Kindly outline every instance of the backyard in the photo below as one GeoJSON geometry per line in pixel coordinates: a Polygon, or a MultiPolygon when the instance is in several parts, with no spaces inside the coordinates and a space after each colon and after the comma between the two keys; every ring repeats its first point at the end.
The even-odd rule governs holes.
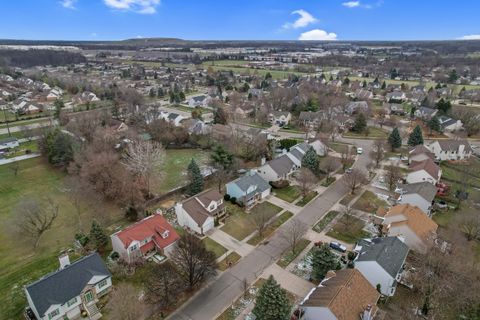
{"type": "Polygon", "coordinates": [[[228,215],[226,219],[225,225],[220,229],[227,233],[236,239],[240,241],[242,240],[255,231],[256,229],[255,225],[251,218],[251,217],[260,212],[263,212],[270,218],[274,216],[281,211],[281,208],[274,205],[268,202],[263,202],[258,204],[248,213],[238,206],[230,203],[226,203],[226,207],[228,215]]]}
{"type": "Polygon", "coordinates": [[[350,243],[354,243],[358,240],[364,238],[368,238],[371,234],[363,230],[363,228],[365,225],[364,221],[351,215],[345,214],[336,222],[332,229],[328,231],[326,235],[345,242],[350,243]]]}

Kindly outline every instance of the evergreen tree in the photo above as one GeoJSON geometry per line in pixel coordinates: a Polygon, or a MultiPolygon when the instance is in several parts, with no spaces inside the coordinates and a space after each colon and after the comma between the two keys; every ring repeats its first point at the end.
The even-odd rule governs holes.
{"type": "Polygon", "coordinates": [[[302,167],[305,167],[309,169],[315,174],[317,175],[319,172],[319,166],[320,162],[318,156],[313,148],[314,147],[310,147],[305,154],[303,158],[301,163],[302,167]]]}
{"type": "Polygon", "coordinates": [[[94,221],[93,219],[90,231],[89,239],[94,244],[96,249],[100,251],[102,251],[108,244],[108,237],[103,229],[98,223],[95,219],[94,221]]]}
{"type": "Polygon", "coordinates": [[[192,157],[192,159],[188,167],[188,173],[190,181],[190,183],[188,189],[188,194],[191,196],[197,194],[203,190],[204,186],[203,178],[200,169],[194,159],[192,157]]]}
{"type": "Polygon", "coordinates": [[[385,90],[386,88],[386,83],[384,80],[381,87],[382,90],[385,90]]]}
{"type": "Polygon", "coordinates": [[[363,132],[366,128],[367,126],[367,122],[364,114],[363,113],[359,113],[356,118],[352,130],[355,132],[359,133],[363,132]]]}
{"type": "Polygon", "coordinates": [[[408,141],[408,145],[413,146],[411,147],[415,146],[420,145],[424,143],[422,131],[420,126],[418,125],[417,125],[412,132],[409,137],[408,141]]]}
{"type": "Polygon", "coordinates": [[[432,131],[441,132],[441,127],[440,122],[437,116],[434,116],[429,120],[427,124],[429,129],[430,129],[430,136],[432,133],[432,131]]]}
{"type": "Polygon", "coordinates": [[[232,154],[227,151],[223,146],[223,145],[218,144],[220,145],[215,146],[211,155],[211,159],[213,163],[213,165],[217,167],[221,167],[223,170],[228,171],[232,169],[234,159],[232,154]]]}
{"type": "Polygon", "coordinates": [[[402,139],[398,130],[398,128],[394,128],[388,138],[388,141],[393,151],[397,148],[401,147],[402,143],[402,139]]]}
{"type": "Polygon", "coordinates": [[[446,102],[442,97],[437,103],[436,106],[439,111],[444,114],[447,114],[450,110],[452,107],[451,102],[447,100],[446,102]]]}
{"type": "Polygon", "coordinates": [[[55,106],[53,117],[58,120],[60,117],[62,110],[65,106],[63,101],[59,99],[57,99],[54,103],[54,108],[55,106]]]}
{"type": "Polygon", "coordinates": [[[322,280],[326,274],[329,270],[333,270],[338,268],[338,261],[336,255],[330,250],[329,245],[324,243],[319,247],[314,250],[312,254],[312,278],[316,280],[322,280]]]}
{"type": "Polygon", "coordinates": [[[259,291],[255,301],[255,305],[252,312],[257,320],[288,320],[290,317],[291,306],[288,300],[286,292],[275,280],[271,274],[270,276],[262,286],[259,291]]]}

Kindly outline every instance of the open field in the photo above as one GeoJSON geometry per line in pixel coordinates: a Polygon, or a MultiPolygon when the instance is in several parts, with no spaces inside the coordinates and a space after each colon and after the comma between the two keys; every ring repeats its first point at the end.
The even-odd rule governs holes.
{"type": "Polygon", "coordinates": [[[162,168],[162,172],[167,173],[162,177],[160,185],[156,191],[160,193],[165,193],[177,187],[185,185],[188,179],[187,172],[187,167],[193,157],[200,167],[201,167],[209,162],[209,157],[210,153],[199,149],[167,149],[165,161],[162,168]]]}
{"type": "Polygon", "coordinates": [[[264,77],[266,74],[270,73],[273,79],[283,79],[287,78],[291,75],[303,75],[308,73],[306,73],[292,71],[268,70],[264,69],[258,69],[246,67],[238,66],[233,67],[231,66],[221,66],[217,65],[211,66],[204,66],[207,67],[211,67],[215,71],[232,71],[235,73],[246,75],[256,75],[264,77]]]}
{"type": "MultiPolygon", "coordinates": [[[[0,319],[17,319],[25,304],[22,287],[43,275],[58,268],[57,256],[61,250],[71,247],[74,235],[78,230],[78,217],[71,200],[64,191],[63,186],[64,173],[53,169],[40,158],[36,158],[19,162],[20,168],[16,177],[8,164],[0,167],[0,238],[0,303],[1,307],[0,319]],[[34,250],[32,241],[15,233],[15,223],[12,219],[14,209],[20,199],[24,197],[35,197],[41,199],[49,196],[60,206],[59,215],[52,227],[42,237],[38,248],[34,250]]],[[[107,233],[112,233],[114,226],[123,224],[123,215],[118,208],[101,203],[90,206],[86,200],[82,206],[84,210],[81,216],[83,228],[89,230],[91,218],[96,217],[102,225],[107,227],[107,233]]]]}

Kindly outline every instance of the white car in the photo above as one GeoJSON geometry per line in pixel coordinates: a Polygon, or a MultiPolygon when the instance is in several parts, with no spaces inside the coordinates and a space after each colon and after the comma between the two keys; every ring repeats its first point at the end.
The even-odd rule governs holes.
{"type": "Polygon", "coordinates": [[[359,147],[358,149],[357,147],[357,154],[363,154],[363,148],[359,147]]]}

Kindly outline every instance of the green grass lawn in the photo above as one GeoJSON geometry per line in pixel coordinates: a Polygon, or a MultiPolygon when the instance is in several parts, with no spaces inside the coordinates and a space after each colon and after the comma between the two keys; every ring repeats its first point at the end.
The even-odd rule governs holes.
{"type": "Polygon", "coordinates": [[[285,268],[309,245],[310,241],[306,239],[302,239],[298,242],[297,247],[295,252],[289,250],[283,253],[281,257],[277,262],[277,263],[280,267],[285,268]]]}
{"type": "Polygon", "coordinates": [[[257,245],[265,239],[271,236],[277,228],[290,219],[293,215],[294,214],[289,211],[285,211],[278,217],[266,228],[261,236],[258,233],[254,236],[249,239],[247,243],[251,245],[257,245]]]}
{"type": "Polygon", "coordinates": [[[290,202],[290,203],[294,201],[299,197],[300,197],[301,193],[300,189],[296,186],[287,186],[287,187],[279,189],[274,189],[275,196],[285,201],[290,202]]]}
{"type": "Polygon", "coordinates": [[[190,113],[194,110],[197,109],[198,111],[198,109],[204,114],[213,112],[212,110],[200,107],[198,107],[194,108],[183,105],[169,105],[168,108],[176,109],[182,111],[190,113]]]}
{"type": "Polygon", "coordinates": [[[363,221],[353,216],[343,215],[326,235],[345,242],[350,243],[355,243],[357,240],[368,237],[371,235],[367,232],[362,230],[365,224],[363,221]]]}
{"type": "Polygon", "coordinates": [[[318,192],[317,191],[313,191],[309,193],[298,202],[295,204],[298,206],[303,207],[315,198],[318,194],[318,192]]]}
{"type": "MultiPolygon", "coordinates": [[[[20,166],[16,177],[8,164],[0,166],[0,291],[0,319],[19,319],[25,303],[22,287],[49,272],[56,270],[58,266],[57,256],[61,250],[71,248],[74,235],[78,229],[77,217],[72,202],[62,190],[64,173],[53,169],[40,157],[19,162],[20,166]],[[15,233],[14,223],[12,213],[13,209],[22,197],[34,197],[43,198],[47,196],[51,197],[60,207],[58,218],[54,222],[52,228],[43,235],[38,248],[34,251],[32,241],[15,233]]],[[[108,226],[106,232],[110,234],[113,230],[110,226],[123,223],[123,213],[117,208],[100,202],[94,207],[86,207],[81,219],[84,226],[89,228],[93,216],[104,226],[108,226]]]]}
{"type": "Polygon", "coordinates": [[[318,222],[315,225],[312,229],[316,232],[320,233],[321,232],[325,229],[325,227],[340,213],[337,211],[330,211],[318,222]]]}
{"type": "Polygon", "coordinates": [[[343,136],[347,138],[352,138],[373,139],[384,139],[388,137],[389,133],[387,130],[377,127],[369,126],[367,131],[363,132],[364,133],[359,133],[351,131],[344,133],[343,136]]]}
{"type": "Polygon", "coordinates": [[[227,252],[228,250],[218,243],[212,239],[207,237],[203,239],[202,240],[208,250],[214,252],[217,258],[218,258],[227,252]]]}
{"type": "Polygon", "coordinates": [[[188,179],[187,172],[187,167],[193,157],[199,166],[208,164],[210,160],[210,154],[209,152],[197,149],[167,149],[165,161],[162,168],[164,175],[162,176],[160,186],[155,190],[160,193],[164,193],[186,184],[188,179]]]}
{"type": "Polygon", "coordinates": [[[260,212],[265,212],[268,217],[272,217],[282,210],[281,208],[274,205],[268,202],[265,202],[258,204],[247,214],[243,209],[236,205],[232,205],[231,203],[226,203],[226,207],[228,215],[226,219],[225,225],[220,229],[229,234],[233,237],[240,241],[252,233],[256,230],[255,225],[250,217],[260,212]]]}
{"type": "Polygon", "coordinates": [[[367,190],[361,196],[353,205],[352,207],[355,209],[370,213],[375,213],[379,207],[384,207],[388,206],[388,203],[383,200],[379,198],[372,192],[367,190]]]}
{"type": "Polygon", "coordinates": [[[327,144],[329,148],[330,148],[339,153],[340,153],[344,152],[345,148],[351,145],[348,144],[335,142],[328,142],[327,144]]]}
{"type": "Polygon", "coordinates": [[[218,263],[218,269],[222,271],[224,271],[230,267],[231,266],[235,265],[241,258],[241,257],[239,254],[235,252],[230,252],[223,260],[218,263]]]}
{"type": "Polygon", "coordinates": [[[212,66],[210,65],[205,66],[205,68],[211,67],[215,71],[232,71],[235,73],[246,75],[257,75],[263,78],[267,73],[271,74],[273,79],[286,79],[289,75],[293,75],[295,74],[300,76],[308,73],[289,71],[274,70],[258,69],[252,68],[244,66],[228,66],[216,65],[212,66]]]}
{"type": "Polygon", "coordinates": [[[17,157],[18,156],[25,155],[28,149],[31,153],[35,153],[39,151],[38,148],[38,143],[35,141],[27,141],[29,142],[22,143],[13,151],[8,153],[6,157],[7,158],[17,157]]]}
{"type": "Polygon", "coordinates": [[[356,194],[354,194],[348,193],[348,194],[344,196],[340,202],[340,204],[344,205],[345,206],[349,205],[352,200],[356,197],[356,194]]]}

